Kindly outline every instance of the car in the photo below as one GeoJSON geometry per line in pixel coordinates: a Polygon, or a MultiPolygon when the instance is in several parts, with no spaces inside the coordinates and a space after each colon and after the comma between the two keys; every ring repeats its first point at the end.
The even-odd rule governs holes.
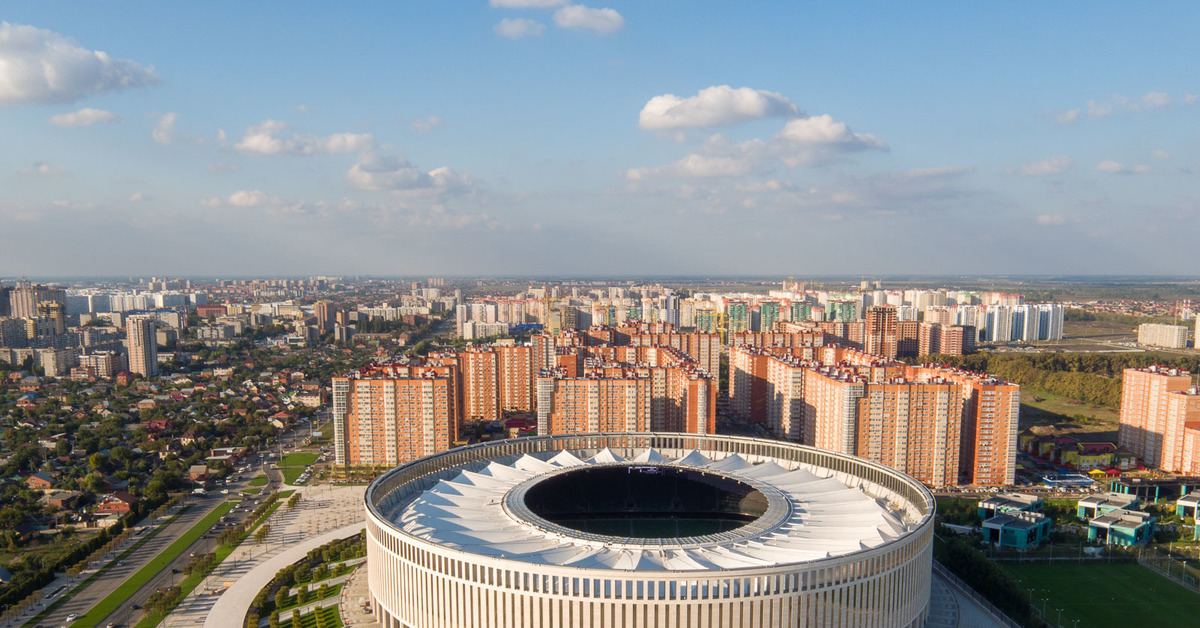
{"type": "Polygon", "coordinates": [[[67,621],[73,621],[77,619],[78,615],[74,613],[70,613],[66,618],[67,621]]]}

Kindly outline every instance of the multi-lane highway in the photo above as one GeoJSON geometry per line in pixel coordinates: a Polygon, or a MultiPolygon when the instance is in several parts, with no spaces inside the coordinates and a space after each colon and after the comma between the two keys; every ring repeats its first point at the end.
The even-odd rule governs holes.
{"type": "MultiPolygon", "coordinates": [[[[211,491],[206,496],[190,495],[187,501],[192,506],[118,564],[112,565],[102,576],[78,591],[71,598],[40,620],[40,624],[54,627],[70,625],[67,618],[72,615],[82,616],[212,511],[228,497],[240,493],[253,473],[243,474],[246,479],[211,491]],[[221,493],[221,489],[228,489],[228,494],[221,493]]],[[[98,626],[125,626],[134,624],[142,615],[140,608],[154,591],[160,588],[179,584],[184,578],[182,570],[193,555],[201,555],[215,550],[219,534],[226,524],[220,523],[184,551],[137,592],[115,612],[100,622],[98,626]]],[[[251,496],[226,517],[229,526],[235,526],[250,515],[263,496],[278,488],[282,483],[282,475],[278,470],[270,469],[268,460],[260,455],[251,460],[252,465],[265,471],[269,482],[258,496],[251,496]]]]}

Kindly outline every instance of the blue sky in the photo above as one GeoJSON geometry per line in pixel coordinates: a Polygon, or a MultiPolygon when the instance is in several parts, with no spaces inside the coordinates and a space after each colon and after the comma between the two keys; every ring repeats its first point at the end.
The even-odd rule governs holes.
{"type": "Polygon", "coordinates": [[[465,0],[449,2],[107,4],[12,2],[0,16],[0,171],[0,275],[175,274],[818,274],[969,273],[992,274],[1196,274],[1192,242],[1200,231],[1200,140],[1195,3],[1026,3],[817,3],[654,1],[575,4],[561,0],[465,0]]]}

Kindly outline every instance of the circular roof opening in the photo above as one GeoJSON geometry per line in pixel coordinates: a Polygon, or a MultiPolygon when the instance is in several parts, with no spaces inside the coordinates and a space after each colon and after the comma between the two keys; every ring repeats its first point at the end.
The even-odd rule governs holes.
{"type": "Polygon", "coordinates": [[[679,466],[633,464],[581,467],[549,476],[529,486],[524,493],[524,505],[533,513],[554,524],[589,534],[646,539],[702,536],[735,530],[758,519],[768,510],[769,501],[766,495],[749,484],[727,476],[679,466]]]}

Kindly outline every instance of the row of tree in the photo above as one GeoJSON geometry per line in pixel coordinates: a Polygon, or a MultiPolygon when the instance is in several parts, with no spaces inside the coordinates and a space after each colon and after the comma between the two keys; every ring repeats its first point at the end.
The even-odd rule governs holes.
{"type": "Polygon", "coordinates": [[[963,356],[931,355],[921,359],[926,362],[935,362],[984,373],[1033,389],[1094,404],[1117,408],[1121,401],[1121,375],[1125,368],[1142,368],[1156,364],[1185,369],[1194,372],[1200,371],[1200,358],[1153,353],[1082,354],[1078,353],[1022,354],[979,353],[963,356]]]}

